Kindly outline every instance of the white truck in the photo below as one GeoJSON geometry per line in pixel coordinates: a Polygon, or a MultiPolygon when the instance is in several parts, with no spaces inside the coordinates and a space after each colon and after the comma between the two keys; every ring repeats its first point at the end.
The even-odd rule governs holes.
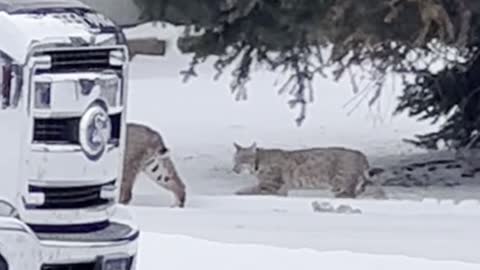
{"type": "Polygon", "coordinates": [[[128,51],[125,37],[120,28],[103,15],[76,0],[0,0],[0,226],[0,270],[135,270],[139,230],[118,204],[125,140],[125,121],[128,73],[128,51]]]}

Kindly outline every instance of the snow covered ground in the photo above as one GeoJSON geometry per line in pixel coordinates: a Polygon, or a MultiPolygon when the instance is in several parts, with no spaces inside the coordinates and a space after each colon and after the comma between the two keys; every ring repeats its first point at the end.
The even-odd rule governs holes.
{"type": "MultiPolygon", "coordinates": [[[[480,263],[477,246],[479,241],[478,228],[480,217],[478,202],[465,202],[459,205],[447,202],[438,203],[434,201],[421,202],[398,202],[342,201],[362,210],[362,214],[356,215],[326,214],[314,212],[311,206],[312,199],[296,198],[281,199],[277,198],[266,198],[200,197],[193,200],[186,210],[151,207],[133,207],[134,216],[148,239],[158,233],[170,235],[184,235],[218,242],[247,244],[252,243],[294,249],[313,249],[319,251],[346,251],[382,255],[399,255],[436,260],[450,260],[480,263]]],[[[170,244],[158,241],[158,248],[167,249],[170,244]]],[[[251,259],[238,253],[238,261],[251,259]]],[[[187,258],[193,254],[185,252],[183,256],[187,258]]],[[[333,200],[332,204],[339,204],[340,200],[333,200]]],[[[148,260],[148,256],[140,258],[148,260]]]]}
{"type": "MultiPolygon", "coordinates": [[[[266,197],[241,197],[232,195],[233,191],[255,182],[252,177],[232,174],[233,141],[247,145],[255,141],[262,147],[300,148],[313,146],[340,145],[359,149],[365,152],[375,165],[407,158],[420,150],[404,144],[401,140],[434,128],[401,115],[394,118],[390,116],[395,100],[395,88],[385,90],[377,107],[369,108],[364,101],[352,115],[344,105],[355,97],[347,81],[335,82],[320,79],[316,81],[316,102],[309,108],[307,121],[299,129],[294,121],[297,111],[291,111],[286,105],[286,97],[277,96],[275,80],[284,80],[285,76],[258,71],[249,85],[249,100],[236,103],[228,88],[230,78],[228,71],[218,82],[212,80],[214,74],[209,63],[199,69],[200,77],[184,84],[178,72],[188,66],[189,56],[180,56],[173,46],[175,41],[170,40],[167,56],[158,58],[139,56],[132,62],[128,120],[148,124],[160,131],[172,151],[175,164],[188,187],[188,201],[185,209],[173,209],[168,207],[172,199],[171,195],[142,176],[135,188],[131,211],[143,231],[140,249],[139,270],[164,268],[169,269],[288,269],[318,269],[323,266],[342,269],[480,269],[480,256],[478,252],[480,215],[480,186],[476,182],[456,187],[388,188],[388,196],[396,200],[380,201],[366,199],[352,200],[337,200],[322,192],[296,192],[289,198],[266,197]],[[311,203],[316,200],[328,201],[335,205],[345,203],[360,209],[362,213],[358,215],[327,214],[314,212],[311,203]]],[[[170,38],[178,35],[178,29],[154,27],[148,25],[126,32],[130,36],[157,36],[170,38]]]]}
{"type": "Polygon", "coordinates": [[[480,265],[461,262],[449,261],[437,261],[394,255],[378,255],[355,253],[347,251],[336,251],[320,252],[309,249],[290,250],[276,247],[257,245],[241,245],[227,244],[195,239],[183,236],[172,236],[152,234],[147,234],[142,237],[142,244],[139,249],[141,255],[138,268],[142,270],[152,270],[162,268],[180,270],[203,269],[220,269],[243,270],[247,269],[258,270],[270,269],[281,270],[301,269],[306,270],[328,269],[349,270],[353,269],[360,270],[382,269],[399,270],[411,269],[460,270],[478,270],[480,265]]]}

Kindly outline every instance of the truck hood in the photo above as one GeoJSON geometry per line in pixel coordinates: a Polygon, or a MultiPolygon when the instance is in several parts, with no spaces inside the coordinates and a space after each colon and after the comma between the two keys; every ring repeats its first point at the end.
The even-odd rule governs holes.
{"type": "Polygon", "coordinates": [[[67,10],[59,12],[57,11],[49,13],[45,12],[16,13],[10,14],[6,12],[0,12],[0,50],[7,55],[20,64],[24,64],[30,50],[31,46],[41,43],[50,43],[51,45],[66,46],[76,46],[102,44],[106,43],[111,44],[119,44],[119,34],[123,37],[120,29],[109,19],[104,16],[93,11],[83,9],[81,10],[67,10]]]}

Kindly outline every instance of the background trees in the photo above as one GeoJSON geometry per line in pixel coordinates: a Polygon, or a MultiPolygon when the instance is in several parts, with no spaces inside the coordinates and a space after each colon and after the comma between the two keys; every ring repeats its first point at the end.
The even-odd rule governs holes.
{"type": "MultiPolygon", "coordinates": [[[[234,64],[231,87],[238,98],[246,98],[247,86],[253,65],[259,65],[266,69],[285,72],[289,74],[281,90],[291,95],[290,106],[301,108],[297,121],[300,125],[306,115],[306,107],[313,93],[311,84],[317,75],[328,76],[335,80],[360,72],[371,82],[370,87],[375,93],[371,103],[380,95],[387,75],[392,73],[401,74],[404,88],[397,112],[405,111],[421,120],[438,121],[447,118],[440,130],[434,133],[419,135],[412,142],[422,147],[435,148],[441,141],[454,148],[463,147],[474,138],[479,129],[480,95],[478,89],[480,72],[478,50],[480,1],[470,0],[244,0],[134,0],[142,9],[145,20],[159,20],[197,30],[195,36],[188,32],[177,41],[181,51],[193,53],[191,65],[183,74],[187,77],[197,75],[194,68],[208,57],[215,57],[215,67],[219,73],[234,64]]],[[[357,83],[352,80],[352,86],[355,91],[357,83]]]]}

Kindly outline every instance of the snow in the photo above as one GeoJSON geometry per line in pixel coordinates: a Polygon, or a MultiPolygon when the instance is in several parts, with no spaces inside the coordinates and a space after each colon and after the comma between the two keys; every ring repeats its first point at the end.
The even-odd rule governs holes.
{"type": "Polygon", "coordinates": [[[174,45],[181,28],[145,25],[126,31],[128,36],[156,36],[168,39],[167,57],[136,56],[132,61],[128,116],[129,121],[145,123],[160,131],[172,153],[173,160],[188,189],[186,209],[168,208],[174,197],[142,176],[138,179],[130,209],[142,232],[138,269],[142,270],[157,269],[159,265],[167,269],[266,269],[316,269],[323,266],[340,269],[480,269],[480,256],[477,249],[480,238],[477,227],[480,222],[480,186],[474,178],[469,184],[454,187],[434,186],[419,188],[390,187],[386,189],[389,200],[373,200],[367,197],[354,200],[333,199],[330,194],[324,192],[302,191],[294,192],[287,198],[268,196],[234,196],[233,191],[254,183],[254,177],[232,174],[233,141],[246,145],[256,141],[261,147],[299,148],[316,146],[339,145],[363,150],[374,165],[394,164],[419,153],[431,155],[404,143],[402,139],[434,129],[427,123],[420,123],[403,115],[392,117],[399,81],[391,77],[390,86],[383,94],[378,105],[370,109],[364,101],[352,114],[343,106],[354,97],[347,79],[337,83],[319,78],[315,83],[317,100],[309,108],[306,123],[298,128],[294,120],[298,111],[289,109],[286,103],[288,97],[278,95],[274,83],[285,79],[286,75],[257,71],[250,83],[248,101],[236,102],[229,89],[230,75],[228,71],[217,81],[213,81],[214,73],[209,62],[199,68],[199,76],[184,84],[178,72],[187,68],[190,58],[179,54],[174,45]],[[311,207],[314,201],[330,203],[337,206],[343,204],[360,209],[361,214],[318,213],[311,207]]]}
{"type": "Polygon", "coordinates": [[[246,245],[222,244],[183,236],[154,234],[148,233],[142,236],[142,244],[139,249],[141,255],[138,268],[142,270],[158,269],[158,265],[166,269],[186,270],[197,269],[229,269],[233,270],[258,269],[270,269],[283,270],[300,269],[305,270],[312,269],[326,269],[351,270],[353,265],[357,270],[383,269],[398,270],[412,269],[459,270],[474,270],[479,269],[478,265],[460,262],[448,261],[437,261],[394,255],[377,255],[353,253],[348,251],[338,251],[320,252],[309,249],[299,249],[295,250],[261,245],[246,245]]]}
{"type": "Polygon", "coordinates": [[[141,236],[143,245],[139,248],[141,255],[138,268],[142,270],[158,269],[159,264],[166,269],[190,270],[194,267],[198,269],[230,269],[234,270],[257,269],[274,269],[278,270],[289,269],[300,269],[304,270],[328,267],[328,269],[349,270],[354,266],[357,270],[383,269],[400,270],[409,269],[462,270],[479,269],[478,265],[468,263],[451,261],[435,261],[396,255],[377,255],[354,253],[347,251],[336,251],[320,252],[309,249],[299,249],[295,250],[261,245],[248,244],[243,245],[225,244],[202,240],[184,236],[155,234],[148,233],[141,236]]]}
{"type": "MultiPolygon", "coordinates": [[[[341,201],[362,210],[362,214],[355,215],[326,214],[314,212],[311,206],[312,200],[303,198],[243,198],[227,197],[211,198],[207,196],[194,198],[186,209],[178,209],[138,206],[132,207],[133,215],[143,232],[173,235],[183,235],[225,243],[240,244],[261,244],[293,249],[302,249],[307,248],[319,251],[342,251],[346,250],[356,253],[365,253],[381,255],[399,255],[437,260],[449,260],[480,263],[477,247],[480,237],[477,232],[480,217],[478,201],[456,205],[452,203],[392,201],[379,203],[370,201],[341,201]]],[[[157,242],[158,248],[169,244],[157,242]]],[[[187,258],[191,253],[183,253],[187,258]]]]}

